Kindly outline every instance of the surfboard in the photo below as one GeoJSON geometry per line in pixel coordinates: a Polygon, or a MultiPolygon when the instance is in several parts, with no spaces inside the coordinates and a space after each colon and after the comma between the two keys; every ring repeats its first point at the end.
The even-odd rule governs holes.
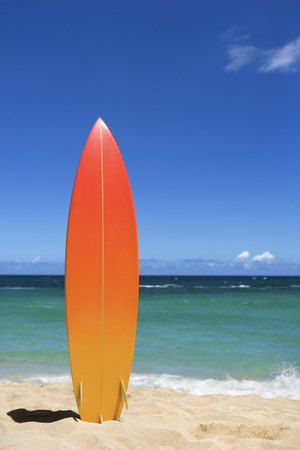
{"type": "Polygon", "coordinates": [[[129,182],[124,164],[115,140],[103,121],[98,119],[90,132],[81,156],[74,183],[69,212],[66,245],[65,272],[65,300],[67,333],[70,365],[75,396],[80,416],[83,421],[98,423],[110,420],[118,420],[125,402],[127,406],[127,392],[134,350],[138,307],[138,250],[137,233],[134,206],[129,182]]]}

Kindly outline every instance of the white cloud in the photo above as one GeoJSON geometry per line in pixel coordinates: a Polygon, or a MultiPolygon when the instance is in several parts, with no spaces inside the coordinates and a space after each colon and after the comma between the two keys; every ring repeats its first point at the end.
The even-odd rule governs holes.
{"type": "Polygon", "coordinates": [[[230,44],[248,40],[250,37],[250,35],[248,34],[244,35],[240,34],[240,28],[236,26],[234,26],[232,27],[227,29],[223,35],[221,39],[225,44],[232,43],[230,44]]]}
{"type": "Polygon", "coordinates": [[[244,66],[253,62],[258,55],[258,49],[252,46],[233,45],[228,49],[228,53],[230,60],[230,62],[225,68],[226,71],[230,71],[237,72],[243,68],[244,66]]]}
{"type": "Polygon", "coordinates": [[[42,262],[42,260],[40,256],[38,256],[34,258],[31,260],[31,263],[36,264],[38,264],[42,262]]]}
{"type": "Polygon", "coordinates": [[[169,275],[173,274],[182,275],[221,275],[242,273],[249,274],[249,271],[253,271],[253,273],[267,273],[264,271],[276,270],[277,265],[272,262],[276,258],[268,251],[251,257],[250,252],[244,249],[234,260],[225,262],[226,261],[199,259],[195,258],[182,260],[172,260],[140,259],[139,263],[141,275],[169,275]]]}
{"type": "Polygon", "coordinates": [[[250,257],[250,253],[247,251],[243,251],[243,252],[239,254],[236,258],[237,261],[242,261],[248,259],[250,257]]]}
{"type": "Polygon", "coordinates": [[[281,48],[273,51],[272,54],[263,65],[260,66],[259,70],[263,72],[268,72],[276,70],[289,71],[293,72],[297,71],[297,66],[300,62],[300,37],[295,40],[281,48]]]}
{"type": "Polygon", "coordinates": [[[265,252],[261,254],[256,255],[251,258],[250,259],[250,254],[248,251],[244,251],[238,255],[235,259],[233,265],[236,264],[242,265],[245,269],[249,269],[254,265],[257,263],[262,263],[260,264],[266,263],[268,264],[276,258],[268,251],[265,252]]]}
{"type": "Polygon", "coordinates": [[[250,257],[250,253],[248,251],[244,251],[241,253],[236,257],[233,265],[237,263],[237,264],[242,265],[245,269],[249,269],[251,265],[250,257]]]}
{"type": "Polygon", "coordinates": [[[207,264],[206,265],[209,267],[216,267],[218,264],[215,262],[209,261],[205,263],[207,264]]]}
{"type": "Polygon", "coordinates": [[[180,260],[170,260],[140,259],[139,261],[140,275],[167,275],[174,274],[189,275],[208,274],[212,274],[216,271],[221,271],[226,270],[226,265],[222,262],[215,260],[207,260],[194,258],[190,259],[180,260]]]}
{"type": "Polygon", "coordinates": [[[253,262],[265,262],[270,263],[273,259],[274,261],[274,256],[268,251],[266,252],[262,253],[264,254],[254,256],[252,259],[253,262]]]}
{"type": "Polygon", "coordinates": [[[239,44],[237,39],[232,37],[231,42],[234,42],[226,47],[229,58],[229,63],[226,65],[225,70],[230,72],[238,72],[245,66],[251,64],[255,64],[257,71],[265,73],[277,71],[292,72],[297,72],[300,67],[300,37],[282,47],[273,49],[265,49],[249,45],[243,45],[239,44]]]}

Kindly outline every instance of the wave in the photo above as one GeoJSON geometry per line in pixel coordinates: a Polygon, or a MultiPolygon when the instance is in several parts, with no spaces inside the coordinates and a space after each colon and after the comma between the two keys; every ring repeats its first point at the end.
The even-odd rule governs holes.
{"type": "Polygon", "coordinates": [[[164,289],[168,288],[179,289],[208,289],[206,290],[213,289],[259,289],[263,290],[276,288],[279,289],[300,289],[300,284],[288,284],[284,286],[277,285],[273,284],[268,285],[258,284],[252,283],[254,284],[229,284],[215,285],[211,284],[203,285],[183,284],[168,283],[164,284],[140,284],[138,288],[145,289],[164,289]]]}
{"type": "Polygon", "coordinates": [[[281,397],[293,399],[300,399],[300,377],[296,370],[295,369],[284,370],[273,378],[264,381],[246,379],[238,380],[228,376],[224,379],[219,380],[212,378],[202,380],[198,379],[167,374],[131,374],[130,381],[130,387],[137,388],[157,388],[162,387],[172,389],[178,392],[182,392],[197,395],[225,394],[234,396],[250,394],[255,394],[265,398],[272,398],[281,397]]]}
{"type": "MultiPolygon", "coordinates": [[[[210,378],[202,379],[173,375],[165,373],[161,374],[155,373],[151,374],[147,373],[142,374],[132,373],[130,377],[129,386],[133,388],[148,389],[165,388],[194,395],[213,395],[222,394],[235,396],[240,395],[255,394],[265,398],[276,398],[281,397],[296,400],[300,400],[300,375],[295,368],[291,368],[282,370],[268,379],[262,380],[244,379],[238,380],[228,375],[225,379],[210,378]]],[[[28,383],[37,385],[57,383],[68,383],[72,381],[71,374],[59,375],[52,375],[22,376],[15,378],[0,379],[1,383],[10,384],[28,383]]]]}
{"type": "Polygon", "coordinates": [[[18,286],[20,287],[14,286],[3,286],[5,287],[0,287],[0,290],[34,290],[37,288],[33,287],[22,287],[18,286]]]}
{"type": "Polygon", "coordinates": [[[239,285],[236,285],[238,286],[234,285],[230,286],[232,288],[249,288],[252,286],[248,285],[244,285],[243,284],[239,285]]]}
{"type": "Polygon", "coordinates": [[[241,285],[231,285],[227,286],[221,285],[223,286],[218,286],[218,288],[223,289],[228,289],[245,288],[249,288],[253,287],[256,288],[258,287],[254,286],[239,284],[241,285]]]}
{"type": "Polygon", "coordinates": [[[251,286],[250,285],[246,285],[240,284],[242,285],[222,286],[212,286],[206,285],[208,286],[200,285],[194,285],[196,286],[191,285],[187,285],[169,284],[164,284],[162,285],[139,285],[139,288],[151,289],[152,288],[177,288],[198,289],[210,289],[215,288],[213,289],[220,288],[230,289],[235,288],[251,288],[251,286]]]}
{"type": "Polygon", "coordinates": [[[30,377],[24,380],[24,382],[28,382],[34,384],[43,384],[71,382],[72,380],[71,376],[69,375],[55,375],[49,376],[51,375],[47,376],[31,377],[30,377]]]}
{"type": "Polygon", "coordinates": [[[219,286],[201,285],[188,285],[170,284],[154,285],[146,284],[142,284],[138,286],[140,287],[138,288],[149,289],[157,288],[155,289],[174,288],[197,289],[226,289],[247,288],[257,288],[257,286],[243,285],[245,284],[235,285],[227,285],[229,286],[223,285],[219,286]]]}
{"type": "Polygon", "coordinates": [[[185,286],[174,284],[165,284],[161,285],[139,285],[139,288],[182,288],[185,286]]]}
{"type": "Polygon", "coordinates": [[[44,375],[38,376],[40,375],[32,376],[23,376],[8,378],[1,379],[0,382],[6,384],[13,384],[28,383],[36,385],[63,383],[66,382],[71,382],[72,380],[71,375],[67,374],[68,375],[47,375],[49,376],[44,375]]]}

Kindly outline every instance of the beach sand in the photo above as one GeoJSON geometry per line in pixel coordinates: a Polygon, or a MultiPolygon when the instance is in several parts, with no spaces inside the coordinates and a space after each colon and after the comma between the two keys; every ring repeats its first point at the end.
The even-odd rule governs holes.
{"type": "Polygon", "coordinates": [[[155,390],[147,389],[129,389],[129,410],[123,410],[120,421],[106,422],[102,425],[82,422],[78,417],[71,382],[38,386],[30,384],[0,384],[0,449],[9,449],[150,449],[296,449],[300,448],[300,400],[278,399],[264,399],[255,395],[236,396],[218,395],[195,396],[161,388],[155,390]]]}

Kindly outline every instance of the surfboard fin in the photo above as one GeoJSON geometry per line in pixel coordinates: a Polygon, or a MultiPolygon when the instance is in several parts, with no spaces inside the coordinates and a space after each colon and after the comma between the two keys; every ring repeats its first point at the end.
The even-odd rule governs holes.
{"type": "Polygon", "coordinates": [[[123,382],[122,379],[120,383],[121,393],[121,397],[124,402],[125,402],[126,408],[128,411],[128,406],[127,395],[125,387],[123,382]]]}
{"type": "Polygon", "coordinates": [[[81,380],[79,387],[79,392],[80,408],[80,416],[82,412],[82,382],[81,380]]]}

